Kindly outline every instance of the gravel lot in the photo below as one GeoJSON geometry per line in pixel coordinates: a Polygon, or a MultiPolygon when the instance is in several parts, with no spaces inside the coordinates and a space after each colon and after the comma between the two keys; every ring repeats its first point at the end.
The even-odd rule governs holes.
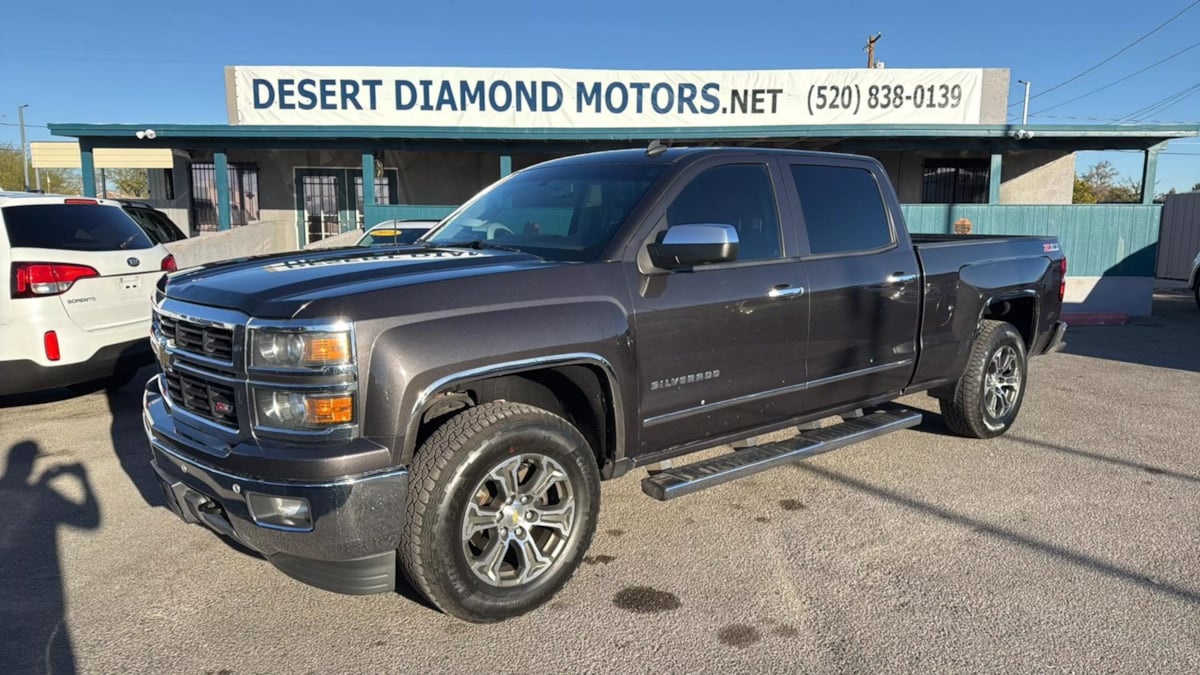
{"type": "Polygon", "coordinates": [[[539,612],[498,625],[476,626],[458,622],[402,596],[345,597],[307,588],[198,527],[186,527],[159,503],[140,426],[140,392],[136,384],[117,394],[0,399],[0,583],[0,670],[7,672],[424,672],[965,671],[1200,672],[1200,313],[1185,295],[1163,295],[1156,301],[1156,316],[1125,327],[1071,329],[1068,352],[1036,360],[1020,421],[1010,435],[995,441],[968,441],[945,435],[933,400],[917,395],[904,402],[934,412],[917,428],[664,504],[640,494],[640,470],[604,487],[600,526],[586,562],[561,595],[539,612]]]}

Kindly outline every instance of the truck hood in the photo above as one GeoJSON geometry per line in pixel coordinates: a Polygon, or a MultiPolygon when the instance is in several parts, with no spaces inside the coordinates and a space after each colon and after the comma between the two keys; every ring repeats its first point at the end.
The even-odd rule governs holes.
{"type": "Polygon", "coordinates": [[[463,277],[504,273],[527,269],[563,265],[528,254],[489,249],[402,247],[376,248],[346,248],[296,252],[231,260],[188,269],[172,275],[167,279],[165,292],[168,297],[188,302],[236,310],[258,318],[285,319],[295,317],[309,303],[397,287],[402,287],[463,277]]]}

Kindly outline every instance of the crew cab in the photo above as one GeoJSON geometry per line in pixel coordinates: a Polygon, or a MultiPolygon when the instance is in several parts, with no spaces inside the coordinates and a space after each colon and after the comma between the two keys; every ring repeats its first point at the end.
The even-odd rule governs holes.
{"type": "Polygon", "coordinates": [[[647,476],[641,488],[662,501],[919,423],[922,415],[892,401],[922,390],[939,399],[946,426],[964,436],[989,439],[1014,425],[1026,391],[1029,358],[1062,348],[1065,324],[1060,320],[1066,263],[1056,238],[910,235],[886,173],[876,160],[859,156],[741,148],[659,148],[556,159],[504,177],[459,208],[413,245],[303,252],[231,261],[169,275],[156,294],[152,339],[162,372],[146,385],[144,420],[155,467],[170,506],[185,522],[202,524],[261,553],[282,571],[311,585],[348,594],[392,591],[400,573],[441,610],[471,622],[495,621],[531,610],[547,601],[571,576],[592,540],[603,481],[707,448],[738,442],[742,449],[647,476]],[[792,426],[802,430],[790,441],[758,445],[744,441],[792,426]]]}

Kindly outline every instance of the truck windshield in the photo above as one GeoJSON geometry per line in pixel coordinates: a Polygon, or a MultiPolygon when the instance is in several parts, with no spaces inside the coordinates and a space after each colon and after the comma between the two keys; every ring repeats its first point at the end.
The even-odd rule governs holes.
{"type": "Polygon", "coordinates": [[[474,198],[455,216],[445,222],[421,241],[434,245],[471,244],[513,248],[549,259],[561,261],[595,261],[651,186],[663,172],[664,165],[584,164],[536,168],[519,173],[474,198]]]}

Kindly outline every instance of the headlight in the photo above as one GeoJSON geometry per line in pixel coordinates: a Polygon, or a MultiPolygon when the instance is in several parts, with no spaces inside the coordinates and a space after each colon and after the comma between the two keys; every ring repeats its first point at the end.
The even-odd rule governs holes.
{"type": "Polygon", "coordinates": [[[258,426],[289,430],[317,430],[336,425],[354,423],[354,396],[349,393],[316,393],[263,389],[257,389],[254,393],[258,426]]]}
{"type": "Polygon", "coordinates": [[[267,329],[256,329],[251,331],[251,337],[249,341],[250,361],[252,367],[300,369],[336,365],[346,365],[352,363],[351,341],[349,332],[308,332],[267,329]]]}

